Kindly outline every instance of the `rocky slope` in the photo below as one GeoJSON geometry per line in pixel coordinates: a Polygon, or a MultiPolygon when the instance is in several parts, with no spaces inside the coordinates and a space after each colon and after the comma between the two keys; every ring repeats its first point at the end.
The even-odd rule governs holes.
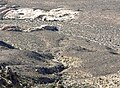
{"type": "MultiPolygon", "coordinates": [[[[120,45],[119,26],[120,28],[119,21],[119,15],[120,11],[119,0],[73,0],[40,0],[25,0],[26,1],[21,0],[17,1],[18,0],[0,0],[0,66],[2,67],[0,76],[0,80],[4,81],[4,83],[0,83],[0,86],[3,88],[13,87],[17,88],[16,85],[20,88],[24,88],[24,86],[19,86],[20,83],[26,85],[26,87],[31,88],[120,88],[120,73],[119,75],[120,68],[119,61],[120,55],[120,45]],[[10,75],[8,69],[9,68],[12,73],[17,75],[18,78],[15,77],[17,84],[12,80],[2,74],[10,75]],[[23,83],[26,82],[30,85],[29,86],[25,84],[23,83]]],[[[15,75],[14,74],[13,79],[15,75]]]]}

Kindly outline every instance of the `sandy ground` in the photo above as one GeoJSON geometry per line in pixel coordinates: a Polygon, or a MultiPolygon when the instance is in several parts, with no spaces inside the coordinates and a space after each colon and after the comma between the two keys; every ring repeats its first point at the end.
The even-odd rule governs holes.
{"type": "MultiPolygon", "coordinates": [[[[23,29],[27,29],[35,27],[38,27],[42,25],[53,25],[59,28],[59,31],[43,30],[28,32],[11,31],[7,31],[1,30],[0,33],[0,44],[1,48],[0,53],[0,63],[5,63],[7,64],[16,71],[22,75],[40,79],[38,87],[42,85],[42,83],[47,83],[47,84],[56,82],[62,84],[66,88],[120,88],[120,73],[119,75],[120,67],[120,21],[120,15],[119,17],[120,11],[120,1],[118,0],[61,0],[4,0],[8,3],[4,3],[9,6],[16,5],[21,7],[34,8],[38,8],[47,11],[60,7],[64,8],[68,8],[79,12],[78,18],[73,20],[60,22],[61,21],[41,21],[38,19],[32,20],[22,20],[0,19],[0,26],[9,25],[16,25],[23,29]],[[37,73],[36,71],[37,68],[37,73]],[[44,81],[43,79],[44,76],[44,81]]],[[[1,5],[5,2],[1,0],[1,5]]],[[[2,17],[3,14],[0,15],[2,17]]]]}

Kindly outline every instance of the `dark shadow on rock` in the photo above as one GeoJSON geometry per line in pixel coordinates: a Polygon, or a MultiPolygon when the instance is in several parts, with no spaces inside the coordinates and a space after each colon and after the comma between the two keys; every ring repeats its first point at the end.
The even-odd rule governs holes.
{"type": "Polygon", "coordinates": [[[22,32],[21,28],[18,26],[8,26],[10,25],[4,27],[0,30],[5,31],[11,31],[22,32]]]}
{"type": "Polygon", "coordinates": [[[0,41],[0,49],[15,49],[15,47],[13,47],[13,46],[2,41],[0,41]]]}
{"type": "Polygon", "coordinates": [[[50,77],[39,77],[41,78],[36,78],[32,79],[35,83],[44,84],[56,82],[60,80],[60,78],[58,77],[48,78],[50,77]]]}
{"type": "Polygon", "coordinates": [[[55,26],[46,26],[44,27],[43,28],[43,29],[53,31],[59,31],[57,27],[55,26]]]}
{"type": "Polygon", "coordinates": [[[72,51],[83,52],[94,52],[94,51],[80,46],[69,46],[71,47],[67,47],[66,50],[66,51],[70,52],[68,51],[72,51]]]}
{"type": "Polygon", "coordinates": [[[37,60],[42,60],[43,57],[45,61],[45,59],[49,60],[54,59],[54,56],[50,53],[38,53],[34,51],[30,52],[32,53],[27,53],[27,57],[28,56],[32,58],[35,58],[37,60]]]}
{"type": "Polygon", "coordinates": [[[44,53],[40,55],[42,56],[41,57],[45,58],[51,60],[49,59],[54,59],[54,56],[50,53],[44,53]]]}
{"type": "MultiPolygon", "coordinates": [[[[34,19],[38,19],[42,20],[42,18],[46,15],[41,15],[36,18],[34,19]]],[[[35,10],[37,9],[32,9],[35,10]]]]}
{"type": "Polygon", "coordinates": [[[119,55],[114,49],[106,46],[106,50],[107,49],[109,53],[116,55],[119,55]]]}
{"type": "Polygon", "coordinates": [[[116,52],[114,52],[110,51],[109,53],[116,55],[120,55],[116,52]]]}
{"type": "Polygon", "coordinates": [[[48,67],[42,67],[36,68],[39,73],[42,74],[51,74],[60,72],[64,70],[65,69],[64,65],[61,64],[53,67],[46,68],[48,67]]]}

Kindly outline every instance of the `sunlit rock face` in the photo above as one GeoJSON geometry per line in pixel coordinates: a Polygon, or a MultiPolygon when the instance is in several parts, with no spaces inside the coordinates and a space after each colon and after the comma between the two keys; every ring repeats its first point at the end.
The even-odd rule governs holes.
{"type": "Polygon", "coordinates": [[[40,15],[44,15],[44,11],[42,10],[38,10],[40,9],[36,10],[29,8],[21,8],[16,10],[11,10],[4,15],[4,19],[34,19],[40,15]]]}
{"type": "Polygon", "coordinates": [[[25,8],[19,8],[17,9],[13,9],[9,11],[4,14],[3,19],[29,19],[33,20],[37,18],[39,18],[43,21],[62,21],[71,20],[76,18],[78,14],[78,12],[76,11],[71,10],[62,8],[53,9],[49,11],[40,10],[40,9],[25,8]]]}
{"type": "Polygon", "coordinates": [[[62,21],[75,19],[78,14],[78,12],[77,11],[73,11],[68,9],[60,8],[56,8],[58,9],[53,9],[46,13],[47,15],[43,17],[42,21],[43,20],[52,21],[62,21]]]}

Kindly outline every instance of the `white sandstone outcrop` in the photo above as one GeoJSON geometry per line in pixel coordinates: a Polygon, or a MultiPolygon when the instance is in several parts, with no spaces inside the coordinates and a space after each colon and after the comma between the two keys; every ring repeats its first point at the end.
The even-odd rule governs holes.
{"type": "Polygon", "coordinates": [[[42,16],[41,20],[44,21],[63,21],[75,19],[76,17],[79,13],[78,11],[75,11],[67,9],[61,8],[53,9],[49,11],[45,11],[38,9],[35,10],[31,8],[17,8],[19,9],[14,9],[9,11],[4,15],[3,19],[30,19],[34,20],[36,18],[40,18],[38,17],[42,16]]]}
{"type": "Polygon", "coordinates": [[[53,9],[48,12],[46,18],[46,20],[51,20],[49,21],[54,20],[61,21],[75,19],[75,16],[79,15],[78,14],[78,12],[76,11],[71,10],[62,8],[56,8],[58,9],[53,9]]]}
{"type": "Polygon", "coordinates": [[[11,10],[4,15],[4,19],[34,19],[40,15],[44,15],[44,11],[39,9],[37,10],[35,10],[31,8],[22,8],[15,10],[11,10]]]}

